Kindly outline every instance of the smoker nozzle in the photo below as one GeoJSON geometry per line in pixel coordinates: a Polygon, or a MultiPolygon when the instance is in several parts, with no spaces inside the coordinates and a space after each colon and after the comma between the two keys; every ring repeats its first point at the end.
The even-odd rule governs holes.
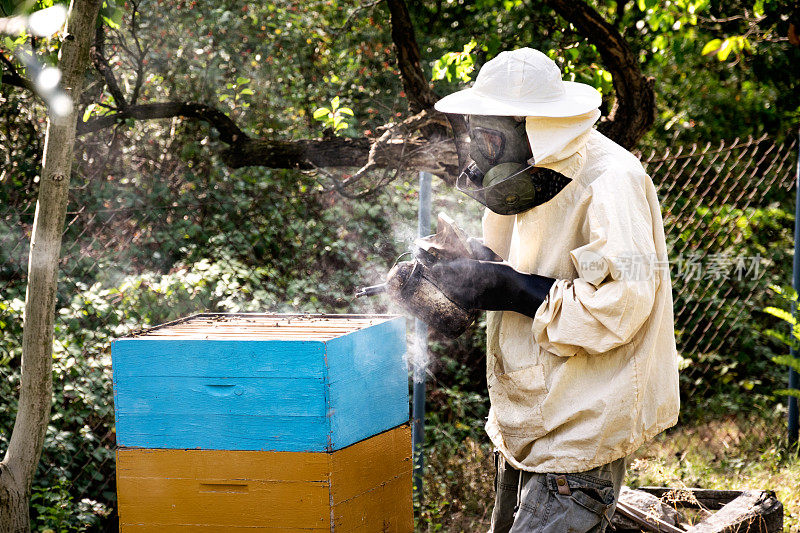
{"type": "Polygon", "coordinates": [[[388,289],[386,283],[377,285],[371,286],[361,288],[356,291],[355,296],[357,298],[365,296],[373,296],[384,292],[388,289]]]}

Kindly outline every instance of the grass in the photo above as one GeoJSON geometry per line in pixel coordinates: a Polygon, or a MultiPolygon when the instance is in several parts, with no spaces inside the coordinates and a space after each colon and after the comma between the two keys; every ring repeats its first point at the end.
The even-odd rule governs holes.
{"type": "MultiPolygon", "coordinates": [[[[731,416],[679,426],[659,436],[636,452],[628,469],[626,484],[632,487],[651,485],[679,488],[690,487],[736,490],[748,488],[774,491],[784,506],[784,532],[800,532],[800,458],[795,447],[794,453],[789,452],[785,437],[786,431],[785,418],[774,414],[764,416],[731,416]]],[[[417,508],[417,531],[471,532],[488,530],[494,498],[494,472],[493,455],[486,436],[475,435],[457,442],[451,439],[441,440],[432,445],[426,458],[425,499],[421,509],[417,508]]]]}
{"type": "Polygon", "coordinates": [[[800,532],[800,460],[796,448],[790,453],[785,437],[786,431],[785,419],[778,417],[763,418],[730,416],[725,418],[678,428],[660,436],[636,453],[629,468],[626,483],[632,486],[656,485],[661,486],[737,490],[748,489],[774,490],[784,507],[784,532],[800,532]]]}

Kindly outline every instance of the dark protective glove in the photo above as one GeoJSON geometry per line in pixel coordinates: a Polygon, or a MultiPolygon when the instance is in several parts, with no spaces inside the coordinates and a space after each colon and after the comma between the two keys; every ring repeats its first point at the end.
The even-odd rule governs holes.
{"type": "Polygon", "coordinates": [[[477,309],[499,311],[514,311],[533,318],[556,280],[552,278],[519,272],[507,264],[469,259],[457,259],[449,262],[436,263],[430,270],[429,277],[453,302],[467,309],[477,309]]]}
{"type": "Polygon", "coordinates": [[[482,240],[470,236],[467,240],[467,244],[470,250],[471,258],[483,261],[501,262],[504,260],[490,248],[484,245],[482,240]]]}

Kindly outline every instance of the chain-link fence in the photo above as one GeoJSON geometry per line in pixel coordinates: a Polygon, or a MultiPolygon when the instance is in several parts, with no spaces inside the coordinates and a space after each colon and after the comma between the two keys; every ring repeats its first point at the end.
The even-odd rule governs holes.
{"type": "MultiPolygon", "coordinates": [[[[203,310],[296,310],[299,302],[312,302],[311,308],[345,312],[350,304],[340,296],[353,287],[342,273],[356,268],[353,257],[365,262],[394,253],[386,236],[392,226],[372,204],[340,206],[338,199],[323,195],[310,202],[305,179],[294,173],[275,173],[270,180],[258,179],[262,170],[246,170],[199,188],[196,182],[171,178],[165,168],[157,168],[134,183],[110,176],[75,183],[63,244],[55,336],[53,416],[38,477],[34,485],[34,506],[66,502],[79,509],[86,524],[113,511],[115,498],[114,465],[114,425],[109,348],[111,340],[130,331],[203,310]],[[271,210],[278,201],[284,208],[271,210]]],[[[755,312],[768,301],[767,284],[789,281],[792,229],[794,166],[797,160],[797,140],[780,143],[766,137],[728,143],[682,146],[643,155],[642,160],[659,189],[671,258],[669,266],[674,284],[676,330],[681,351],[687,362],[685,386],[702,395],[711,372],[734,367],[750,356],[757,341],[752,321],[755,312]]],[[[18,382],[28,246],[35,211],[34,196],[5,191],[6,204],[0,207],[0,370],[3,404],[0,413],[0,449],[4,449],[12,430],[18,382]]],[[[413,196],[402,200],[413,205],[413,196]]]]}
{"type": "MultiPolygon", "coordinates": [[[[788,283],[790,279],[795,170],[798,156],[796,138],[780,144],[766,136],[760,138],[701,145],[677,146],[661,153],[653,152],[641,158],[658,188],[670,254],[669,268],[672,275],[676,332],[679,350],[687,362],[683,377],[693,393],[704,394],[712,382],[710,374],[729,373],[724,379],[734,379],[736,367],[761,355],[754,348],[763,339],[761,331],[754,324],[754,319],[769,302],[768,285],[788,283]]],[[[747,389],[752,387],[761,376],[751,376],[742,380],[747,389]]]]}

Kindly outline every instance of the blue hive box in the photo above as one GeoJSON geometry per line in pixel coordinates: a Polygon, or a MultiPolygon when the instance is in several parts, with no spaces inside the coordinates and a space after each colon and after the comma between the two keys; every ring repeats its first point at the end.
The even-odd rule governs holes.
{"type": "Polygon", "coordinates": [[[200,314],[113,342],[112,359],[117,441],[118,446],[151,448],[331,452],[408,422],[408,376],[405,360],[405,319],[383,315],[200,314]]]}

